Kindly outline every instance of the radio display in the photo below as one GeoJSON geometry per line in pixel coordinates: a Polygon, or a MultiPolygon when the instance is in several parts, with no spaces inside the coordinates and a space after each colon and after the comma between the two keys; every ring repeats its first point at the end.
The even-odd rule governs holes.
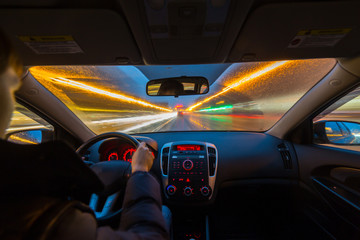
{"type": "Polygon", "coordinates": [[[188,144],[184,145],[177,145],[176,148],[177,151],[199,151],[203,150],[203,146],[199,145],[188,144]]]}

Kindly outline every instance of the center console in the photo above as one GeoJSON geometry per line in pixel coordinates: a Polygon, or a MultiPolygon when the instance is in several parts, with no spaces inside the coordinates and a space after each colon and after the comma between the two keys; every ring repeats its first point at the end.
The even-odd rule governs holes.
{"type": "Polygon", "coordinates": [[[210,200],[213,194],[217,170],[217,158],[218,160],[217,150],[214,144],[205,142],[189,141],[182,141],[180,142],[171,142],[164,145],[161,151],[161,164],[162,178],[165,196],[170,200],[185,202],[193,202],[210,200]]]}

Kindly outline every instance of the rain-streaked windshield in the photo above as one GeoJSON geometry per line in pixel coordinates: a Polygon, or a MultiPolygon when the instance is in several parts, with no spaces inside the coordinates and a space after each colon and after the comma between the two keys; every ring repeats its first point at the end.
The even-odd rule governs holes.
{"type": "Polygon", "coordinates": [[[304,60],[271,62],[195,65],[158,66],[37,66],[30,69],[31,74],[67,106],[92,130],[97,134],[116,131],[130,133],[177,131],[264,131],[270,128],[312,87],[330,71],[337,62],[333,59],[319,59],[315,60],[304,60]],[[202,76],[208,78],[210,85],[209,93],[203,95],[183,96],[176,97],[168,96],[147,96],[146,91],[146,84],[149,80],[163,78],[181,76],[202,76]]]}

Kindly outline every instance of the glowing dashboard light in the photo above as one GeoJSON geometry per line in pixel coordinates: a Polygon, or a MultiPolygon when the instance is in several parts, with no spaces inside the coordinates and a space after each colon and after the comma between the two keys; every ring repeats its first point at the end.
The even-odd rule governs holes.
{"type": "Polygon", "coordinates": [[[117,160],[119,160],[118,153],[117,152],[114,152],[110,153],[108,157],[108,161],[117,160]]]}
{"type": "Polygon", "coordinates": [[[259,77],[276,69],[280,67],[289,62],[290,61],[280,61],[275,63],[261,69],[253,73],[243,77],[234,83],[226,87],[219,92],[187,108],[186,111],[192,111],[196,108],[209,101],[225,93],[234,88],[235,88],[244,83],[259,77]]]}
{"type": "Polygon", "coordinates": [[[62,84],[68,86],[72,86],[72,87],[91,92],[95,93],[120,100],[141,105],[144,106],[154,108],[163,111],[172,112],[172,110],[167,108],[162,107],[146,102],[145,101],[136,99],[132,97],[117,93],[111,92],[110,91],[91,86],[86,84],[77,82],[72,80],[60,77],[56,78],[51,78],[54,82],[62,84]]]}
{"type": "Polygon", "coordinates": [[[136,150],[135,148],[128,148],[130,149],[126,150],[123,156],[123,160],[131,163],[132,162],[132,158],[133,154],[137,151],[136,150]]]}

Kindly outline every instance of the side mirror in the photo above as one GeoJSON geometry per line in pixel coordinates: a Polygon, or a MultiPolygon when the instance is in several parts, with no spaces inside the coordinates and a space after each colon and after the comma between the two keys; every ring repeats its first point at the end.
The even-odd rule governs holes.
{"type": "Polygon", "coordinates": [[[313,124],[313,133],[314,143],[323,144],[349,145],[360,145],[360,123],[355,122],[343,121],[320,121],[313,124]]]}
{"type": "Polygon", "coordinates": [[[20,144],[38,144],[46,142],[51,141],[54,139],[54,133],[52,130],[46,129],[36,129],[32,130],[24,130],[10,133],[5,136],[8,141],[20,144]]]}
{"type": "Polygon", "coordinates": [[[148,82],[146,87],[146,91],[149,96],[173,96],[177,97],[181,95],[194,95],[205,94],[209,92],[209,84],[207,79],[203,77],[188,77],[184,76],[182,77],[170,78],[158,79],[152,80],[148,82]]]}

